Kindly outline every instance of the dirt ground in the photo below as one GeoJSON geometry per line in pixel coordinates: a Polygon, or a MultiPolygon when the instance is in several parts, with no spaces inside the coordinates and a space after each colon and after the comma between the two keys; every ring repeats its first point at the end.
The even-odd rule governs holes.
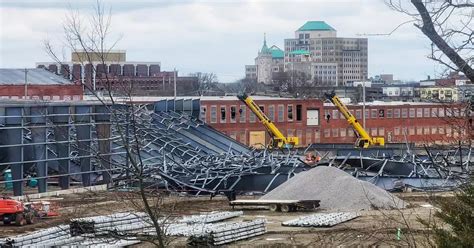
{"type": "MultiPolygon", "coordinates": [[[[267,221],[267,234],[233,243],[227,247],[350,247],[374,247],[401,247],[413,245],[413,243],[420,247],[429,246],[430,234],[418,219],[431,220],[435,209],[430,200],[432,196],[425,193],[400,193],[396,195],[410,203],[410,207],[402,210],[381,210],[359,211],[360,217],[330,228],[318,228],[286,227],[282,226],[281,222],[317,212],[325,212],[325,209],[289,213],[271,212],[267,210],[251,208],[243,209],[245,215],[228,221],[251,220],[264,217],[267,221]],[[399,227],[402,232],[401,239],[397,240],[396,232],[399,227]]],[[[55,203],[60,206],[61,217],[40,220],[38,223],[21,227],[0,225],[0,237],[7,237],[40,229],[66,223],[69,219],[86,216],[92,216],[137,209],[136,203],[140,200],[131,201],[127,193],[95,192],[66,195],[58,198],[52,198],[44,199],[55,203]]],[[[169,196],[163,199],[163,211],[175,216],[212,211],[225,211],[232,210],[226,198],[222,197],[209,198],[205,196],[199,197],[189,197],[169,196]]],[[[186,243],[186,238],[176,238],[171,242],[171,246],[184,247],[186,243]]],[[[453,195],[449,193],[437,193],[437,196],[449,197],[453,195]]],[[[148,245],[142,244],[137,247],[147,247],[148,245]]]]}

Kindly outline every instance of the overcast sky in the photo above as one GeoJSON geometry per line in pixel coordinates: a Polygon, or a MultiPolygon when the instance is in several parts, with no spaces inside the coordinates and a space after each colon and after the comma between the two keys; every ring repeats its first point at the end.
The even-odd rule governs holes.
{"type": "MultiPolygon", "coordinates": [[[[244,64],[253,64],[258,50],[262,46],[263,33],[266,32],[269,45],[276,45],[283,49],[283,39],[294,37],[294,31],[309,20],[320,20],[325,21],[337,30],[339,37],[364,37],[358,34],[373,33],[386,33],[409,18],[389,9],[382,0],[309,0],[305,1],[285,0],[268,0],[238,1],[214,0],[200,1],[104,0],[105,7],[111,7],[112,15],[112,38],[121,37],[115,48],[127,50],[127,60],[161,62],[163,70],[171,70],[175,67],[183,74],[200,71],[216,73],[221,81],[228,82],[244,77],[244,64]]],[[[50,40],[55,44],[57,50],[66,54],[70,60],[69,49],[63,45],[62,22],[71,9],[77,10],[85,17],[89,16],[95,2],[91,0],[0,0],[0,68],[15,68],[34,67],[36,62],[52,61],[45,51],[43,41],[50,40]]],[[[428,75],[434,75],[442,70],[425,57],[429,52],[430,43],[413,25],[407,24],[389,36],[369,36],[369,76],[390,73],[403,80],[415,80],[424,79],[428,75]]]]}

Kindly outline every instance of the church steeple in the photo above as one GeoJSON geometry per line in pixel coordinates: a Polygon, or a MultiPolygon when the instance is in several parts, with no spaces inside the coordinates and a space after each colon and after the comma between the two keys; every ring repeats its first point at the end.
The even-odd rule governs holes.
{"type": "Polygon", "coordinates": [[[263,45],[261,49],[260,53],[265,54],[271,54],[271,52],[267,45],[266,40],[266,33],[264,33],[264,38],[263,45]]]}

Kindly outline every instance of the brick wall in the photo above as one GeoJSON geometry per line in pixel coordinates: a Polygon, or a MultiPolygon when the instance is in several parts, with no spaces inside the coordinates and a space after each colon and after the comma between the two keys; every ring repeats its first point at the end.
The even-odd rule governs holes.
{"type": "MultiPolygon", "coordinates": [[[[81,85],[27,85],[27,99],[50,100],[81,100],[83,97],[83,89],[81,85]]],[[[0,85],[0,98],[4,98],[23,99],[25,95],[25,85],[0,85]]]]}
{"type": "MultiPolygon", "coordinates": [[[[464,108],[460,105],[434,104],[404,104],[393,106],[389,105],[373,106],[366,106],[367,115],[365,129],[372,136],[383,136],[388,143],[398,143],[407,141],[419,144],[428,143],[443,143],[471,137],[473,128],[467,127],[468,118],[458,111],[464,108]]],[[[357,138],[352,128],[338,110],[333,106],[324,106],[322,101],[314,99],[309,100],[291,99],[279,100],[254,100],[260,106],[264,106],[266,115],[272,118],[269,109],[273,108],[274,123],[285,136],[299,136],[301,147],[313,143],[354,143],[357,138]],[[307,124],[307,115],[308,109],[319,110],[319,125],[311,126],[307,124]],[[293,120],[288,119],[288,106],[292,106],[293,112],[293,120]],[[297,106],[301,106],[301,117],[297,119],[297,106]],[[283,116],[279,117],[278,106],[283,106],[283,116]],[[331,115],[330,120],[325,119],[327,114],[331,115]]],[[[254,122],[250,121],[250,111],[243,103],[237,100],[201,100],[201,118],[216,129],[245,144],[249,144],[249,133],[253,131],[266,131],[265,127],[255,118],[254,122]],[[244,109],[245,121],[241,121],[240,109],[244,109]],[[234,112],[233,107],[235,107],[235,118],[232,118],[234,112]],[[221,110],[226,111],[224,116],[221,110]]],[[[348,106],[351,112],[362,123],[362,106],[348,106]]],[[[270,137],[267,133],[266,141],[270,141],[270,137]]]]}

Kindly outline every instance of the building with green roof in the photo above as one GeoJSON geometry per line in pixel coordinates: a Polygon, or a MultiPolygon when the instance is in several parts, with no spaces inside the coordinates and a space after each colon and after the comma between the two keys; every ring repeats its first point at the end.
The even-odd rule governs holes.
{"type": "Polygon", "coordinates": [[[266,35],[264,34],[263,44],[262,45],[255,60],[255,65],[246,65],[245,70],[246,78],[254,80],[260,83],[268,84],[272,83],[273,74],[284,70],[284,59],[285,55],[284,51],[277,46],[273,45],[269,47],[266,40],[266,35]]]}
{"type": "Polygon", "coordinates": [[[337,37],[337,30],[323,21],[307,21],[295,31],[295,36],[284,40],[284,71],[293,70],[309,74],[313,81],[325,86],[335,86],[344,85],[351,82],[366,80],[368,75],[368,42],[367,38],[347,38],[337,37]]]}
{"type": "Polygon", "coordinates": [[[297,30],[300,31],[336,31],[336,30],[325,22],[323,21],[308,21],[302,26],[297,30]]]}

